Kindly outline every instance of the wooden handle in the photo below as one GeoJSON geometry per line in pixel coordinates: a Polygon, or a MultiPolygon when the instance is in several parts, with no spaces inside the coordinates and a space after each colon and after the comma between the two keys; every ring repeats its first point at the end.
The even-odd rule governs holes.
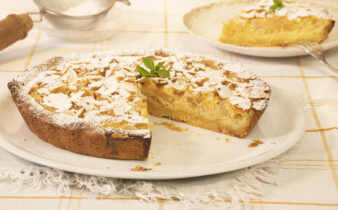
{"type": "Polygon", "coordinates": [[[9,15],[0,21],[0,50],[1,50],[9,46],[17,41],[25,38],[30,30],[33,26],[33,22],[31,18],[30,18],[28,14],[22,14],[16,15],[17,14],[13,14],[9,15]]]}

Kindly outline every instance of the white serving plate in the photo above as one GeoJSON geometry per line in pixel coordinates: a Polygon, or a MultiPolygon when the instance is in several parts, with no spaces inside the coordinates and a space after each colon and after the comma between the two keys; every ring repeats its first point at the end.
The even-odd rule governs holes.
{"type": "MultiPolygon", "coordinates": [[[[303,106],[294,99],[290,98],[278,88],[272,86],[272,92],[270,104],[256,126],[247,137],[241,139],[180,123],[174,122],[179,126],[190,130],[182,132],[174,131],[161,126],[154,126],[152,143],[149,158],[144,161],[134,161],[97,158],[70,152],[56,147],[43,141],[30,132],[12,101],[9,91],[0,93],[0,119],[7,119],[0,121],[0,146],[12,153],[22,158],[39,164],[72,172],[109,177],[132,179],[172,179],[194,177],[221,173],[243,168],[268,160],[286,151],[302,138],[305,131],[305,118],[303,106]],[[130,171],[137,165],[152,169],[152,171],[130,171]],[[255,139],[259,139],[264,143],[256,147],[247,147],[255,139]],[[160,161],[161,166],[154,166],[160,161]],[[228,137],[229,142],[225,141],[228,137]]],[[[150,119],[156,121],[165,120],[153,117],[150,119]]]]}
{"type": "MultiPolygon", "coordinates": [[[[227,0],[225,1],[211,4],[193,9],[191,11],[184,15],[183,20],[185,26],[188,31],[214,46],[221,49],[241,54],[254,56],[267,57],[288,57],[305,55],[307,54],[303,50],[296,47],[247,47],[221,43],[217,40],[221,34],[222,27],[222,23],[227,21],[230,18],[234,16],[248,4],[240,0],[235,1],[233,0],[227,0]]],[[[321,44],[324,50],[327,50],[338,46],[338,27],[334,26],[327,39],[321,44]]],[[[338,21],[338,13],[330,10],[330,12],[334,17],[336,24],[338,21]]]]}

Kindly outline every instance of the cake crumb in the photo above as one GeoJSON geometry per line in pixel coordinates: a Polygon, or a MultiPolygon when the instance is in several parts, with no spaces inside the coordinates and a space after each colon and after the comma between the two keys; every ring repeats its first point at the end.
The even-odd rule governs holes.
{"type": "Polygon", "coordinates": [[[218,138],[217,136],[216,140],[220,140],[219,136],[218,138]]]}
{"type": "Polygon", "coordinates": [[[24,141],[28,141],[27,140],[25,137],[24,141]]]}
{"type": "Polygon", "coordinates": [[[263,144],[263,142],[262,141],[258,139],[254,139],[249,145],[249,147],[255,147],[259,145],[259,144],[263,144]]]}
{"type": "Polygon", "coordinates": [[[163,121],[165,122],[155,122],[154,125],[162,125],[172,130],[178,131],[179,132],[188,131],[188,128],[182,128],[178,126],[171,122],[167,122],[163,121]]]}
{"type": "Polygon", "coordinates": [[[149,168],[145,168],[142,166],[138,165],[133,168],[129,170],[133,171],[150,171],[153,169],[149,168]]]}
{"type": "Polygon", "coordinates": [[[227,144],[229,142],[229,138],[227,138],[225,140],[227,144]]]}
{"type": "Polygon", "coordinates": [[[154,166],[161,166],[163,164],[161,162],[157,162],[157,164],[156,162],[154,166]]]}

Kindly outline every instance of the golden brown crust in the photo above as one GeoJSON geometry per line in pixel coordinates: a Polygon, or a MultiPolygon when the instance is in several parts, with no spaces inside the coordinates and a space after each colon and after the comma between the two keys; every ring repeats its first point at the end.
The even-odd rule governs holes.
{"type": "Polygon", "coordinates": [[[326,33],[326,36],[321,42],[327,39],[329,34],[332,30],[335,25],[335,21],[333,20],[332,19],[325,29],[326,33]]]}
{"type": "Polygon", "coordinates": [[[120,139],[118,138],[110,138],[111,135],[107,135],[96,132],[94,132],[87,126],[79,124],[70,128],[64,128],[44,120],[47,117],[42,114],[37,114],[29,109],[33,108],[21,99],[18,93],[19,85],[15,82],[9,82],[8,87],[12,95],[13,100],[27,125],[32,132],[43,140],[48,142],[60,148],[68,150],[73,152],[102,158],[125,159],[143,160],[147,158],[150,146],[151,140],[150,138],[133,137],[120,139]]]}

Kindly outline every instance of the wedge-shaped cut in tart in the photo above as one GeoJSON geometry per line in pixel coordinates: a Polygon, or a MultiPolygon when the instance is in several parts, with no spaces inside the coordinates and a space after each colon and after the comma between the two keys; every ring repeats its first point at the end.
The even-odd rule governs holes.
{"type": "Polygon", "coordinates": [[[220,42],[230,44],[242,46],[262,46],[266,47],[283,46],[307,42],[313,42],[320,43],[327,39],[329,33],[333,27],[335,22],[325,9],[319,8],[313,5],[302,3],[298,3],[291,1],[283,1],[283,7],[272,10],[273,0],[262,0],[240,12],[236,17],[230,19],[225,23],[223,23],[222,33],[219,39],[220,42]]]}
{"type": "Polygon", "coordinates": [[[270,94],[270,89],[266,83],[259,79],[253,74],[242,69],[242,67],[216,58],[194,54],[174,52],[167,50],[154,50],[140,51],[134,51],[110,52],[70,57],[56,57],[42,64],[29,69],[22,75],[8,84],[14,101],[30,130],[42,139],[58,147],[74,152],[99,157],[121,159],[133,159],[142,160],[147,158],[151,141],[151,133],[148,122],[148,113],[155,116],[165,117],[222,133],[240,137],[244,137],[253,127],[267,106],[270,94]],[[141,78],[135,79],[138,74],[136,66],[143,65],[142,57],[147,57],[156,62],[163,62],[163,68],[170,72],[170,77],[141,78]]]}

